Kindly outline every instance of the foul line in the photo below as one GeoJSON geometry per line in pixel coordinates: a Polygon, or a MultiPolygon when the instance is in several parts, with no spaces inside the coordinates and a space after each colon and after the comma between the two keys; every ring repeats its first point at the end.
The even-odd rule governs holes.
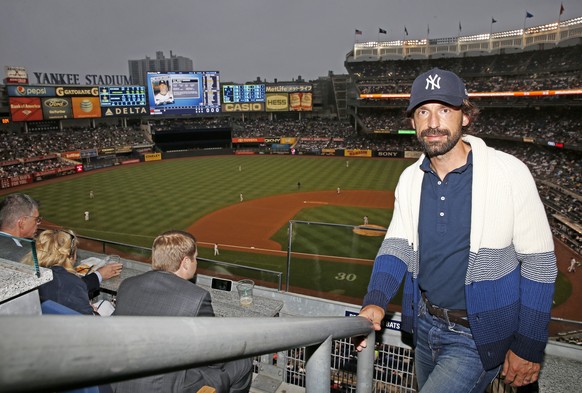
{"type": "MultiPolygon", "coordinates": [[[[220,247],[226,249],[236,249],[257,251],[261,251],[276,254],[287,255],[287,251],[278,250],[261,248],[256,247],[252,246],[241,246],[225,244],[220,244],[220,247]]],[[[315,256],[320,256],[327,259],[333,259],[349,261],[374,262],[370,259],[336,256],[316,254],[311,254],[299,252],[292,252],[293,255],[306,256],[312,257],[315,256]]],[[[208,247],[213,247],[214,243],[202,242],[197,243],[201,245],[204,244],[210,246],[208,247]]]]}

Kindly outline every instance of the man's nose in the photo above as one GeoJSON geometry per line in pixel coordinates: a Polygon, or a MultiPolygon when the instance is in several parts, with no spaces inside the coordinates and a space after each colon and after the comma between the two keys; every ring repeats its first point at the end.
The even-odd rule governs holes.
{"type": "Polygon", "coordinates": [[[435,113],[430,113],[428,119],[428,125],[429,127],[434,129],[439,128],[440,124],[440,120],[438,115],[435,113]]]}

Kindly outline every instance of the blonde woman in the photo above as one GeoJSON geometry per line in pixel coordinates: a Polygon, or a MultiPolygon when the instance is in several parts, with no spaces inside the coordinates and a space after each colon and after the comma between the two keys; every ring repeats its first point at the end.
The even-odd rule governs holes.
{"type": "MultiPolygon", "coordinates": [[[[76,274],[74,267],[77,249],[77,239],[75,235],[72,231],[60,230],[45,230],[38,235],[36,242],[36,248],[39,265],[51,269],[53,274],[53,279],[39,287],[39,293],[41,302],[51,300],[65,306],[82,314],[92,315],[96,314],[93,307],[90,302],[88,295],[87,287],[83,279],[76,274]]],[[[26,257],[26,261],[32,263],[32,256],[30,252],[26,257]]]]}

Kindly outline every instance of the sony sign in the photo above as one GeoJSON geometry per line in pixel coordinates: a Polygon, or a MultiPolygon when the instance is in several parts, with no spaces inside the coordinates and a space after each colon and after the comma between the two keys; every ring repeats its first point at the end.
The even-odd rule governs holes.
{"type": "Polygon", "coordinates": [[[108,85],[131,85],[130,78],[125,75],[106,75],[90,74],[84,75],[83,79],[81,78],[81,74],[55,73],[33,72],[34,79],[34,83],[44,85],[44,84],[55,85],[79,85],[83,84],[88,85],[99,85],[103,86],[108,85]]]}

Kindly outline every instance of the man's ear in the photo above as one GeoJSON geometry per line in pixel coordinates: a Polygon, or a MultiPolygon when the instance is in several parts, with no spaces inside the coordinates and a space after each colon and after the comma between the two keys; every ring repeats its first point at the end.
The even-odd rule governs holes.
{"type": "Polygon", "coordinates": [[[414,129],[416,129],[414,120],[411,116],[409,119],[410,121],[411,127],[414,129]]]}
{"type": "Polygon", "coordinates": [[[181,260],[179,269],[182,269],[187,270],[187,268],[188,268],[186,264],[190,262],[188,257],[186,256],[181,260]]]}
{"type": "Polygon", "coordinates": [[[469,125],[471,120],[469,116],[465,114],[463,114],[462,125],[464,127],[468,126],[469,125]]]}

